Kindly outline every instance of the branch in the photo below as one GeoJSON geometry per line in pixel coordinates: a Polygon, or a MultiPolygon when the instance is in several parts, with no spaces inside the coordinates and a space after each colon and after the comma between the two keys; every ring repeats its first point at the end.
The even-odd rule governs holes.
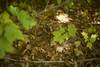
{"type": "Polygon", "coordinates": [[[6,59],[11,61],[18,62],[23,62],[36,63],[64,63],[64,61],[44,61],[40,60],[42,61],[37,61],[25,60],[17,60],[10,58],[7,57],[6,59]]]}
{"type": "MultiPolygon", "coordinates": [[[[36,63],[65,63],[65,61],[48,61],[40,60],[42,61],[37,61],[25,60],[17,60],[7,57],[6,59],[11,61],[18,62],[23,62],[36,63]]],[[[77,60],[77,62],[81,62],[92,61],[100,60],[100,58],[91,58],[89,59],[77,60]]]]}
{"type": "Polygon", "coordinates": [[[100,60],[100,58],[89,58],[91,59],[86,59],[78,60],[78,62],[81,62],[92,61],[100,60]]]}

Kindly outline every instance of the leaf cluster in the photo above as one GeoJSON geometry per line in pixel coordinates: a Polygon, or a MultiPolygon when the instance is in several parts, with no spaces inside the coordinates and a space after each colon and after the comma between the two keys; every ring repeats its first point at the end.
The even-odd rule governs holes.
{"type": "Polygon", "coordinates": [[[68,24],[68,27],[63,28],[65,27],[60,27],[60,29],[56,31],[53,32],[54,38],[53,36],[53,40],[61,44],[62,43],[66,40],[68,40],[70,38],[75,36],[77,31],[77,30],[74,24],[68,24]]]}
{"type": "Polygon", "coordinates": [[[90,49],[92,49],[93,43],[96,41],[98,34],[96,31],[95,27],[92,26],[88,28],[87,27],[86,31],[84,31],[81,33],[84,39],[85,43],[87,43],[86,46],[90,49]]]}
{"type": "Polygon", "coordinates": [[[19,7],[15,7],[11,5],[8,7],[8,10],[12,15],[17,16],[18,19],[26,30],[28,30],[37,24],[36,23],[35,17],[31,17],[28,12],[25,11],[18,8],[19,7]]]}
{"type": "MultiPolygon", "coordinates": [[[[24,40],[24,36],[22,32],[21,30],[20,32],[20,27],[13,22],[11,18],[10,20],[10,14],[9,13],[5,11],[6,12],[3,12],[0,16],[0,20],[1,18],[0,23],[0,58],[3,58],[5,56],[6,52],[13,52],[14,50],[13,46],[13,42],[17,40],[24,40]]],[[[34,16],[33,19],[29,14],[29,13],[23,10],[21,10],[17,7],[15,7],[11,5],[11,6],[8,7],[8,11],[13,15],[16,16],[21,23],[25,29],[26,30],[28,30],[37,24],[36,23],[34,16]]]]}
{"type": "Polygon", "coordinates": [[[13,45],[12,45],[15,40],[24,40],[24,38],[23,34],[20,30],[18,26],[10,19],[10,15],[6,12],[5,12],[1,14],[0,17],[1,21],[0,19],[0,58],[3,58],[4,57],[6,52],[13,52],[14,50],[13,45]]]}

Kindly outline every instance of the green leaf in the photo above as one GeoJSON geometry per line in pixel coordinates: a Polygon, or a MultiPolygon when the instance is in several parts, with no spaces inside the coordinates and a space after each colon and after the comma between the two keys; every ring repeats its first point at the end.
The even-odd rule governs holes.
{"type": "Polygon", "coordinates": [[[68,40],[70,38],[67,32],[63,35],[66,40],[68,40]]]}
{"type": "Polygon", "coordinates": [[[13,43],[15,40],[23,40],[24,38],[24,37],[18,26],[10,19],[10,15],[6,12],[3,12],[0,17],[1,21],[0,19],[0,35],[3,35],[1,36],[0,37],[0,58],[3,58],[5,56],[6,52],[10,52],[10,53],[14,52],[13,43]]]}
{"type": "Polygon", "coordinates": [[[59,32],[62,33],[66,32],[64,31],[66,30],[62,27],[61,26],[59,32]]]}
{"type": "Polygon", "coordinates": [[[8,18],[10,17],[8,13],[6,11],[2,13],[0,18],[1,20],[0,19],[2,25],[3,24],[10,24],[8,23],[13,21],[12,20],[8,18]]]}
{"type": "Polygon", "coordinates": [[[59,42],[61,44],[64,42],[65,38],[63,35],[61,37],[60,35],[59,42]]]}
{"type": "Polygon", "coordinates": [[[62,34],[58,32],[60,31],[54,31],[53,34],[55,36],[60,36],[62,34]]]}
{"type": "Polygon", "coordinates": [[[13,43],[11,43],[4,37],[0,37],[0,58],[3,58],[4,57],[6,52],[13,52],[14,47],[13,49],[12,44],[13,43]]]}
{"type": "Polygon", "coordinates": [[[68,33],[69,37],[74,37],[76,34],[77,30],[74,24],[68,24],[68,33]]]}
{"type": "Polygon", "coordinates": [[[89,49],[92,49],[92,44],[93,43],[89,42],[88,41],[87,46],[89,49]]]}
{"type": "Polygon", "coordinates": [[[28,12],[27,12],[23,10],[21,10],[17,7],[15,7],[11,5],[11,7],[10,5],[8,10],[14,15],[17,16],[18,19],[26,30],[28,30],[37,24],[36,23],[35,17],[31,17],[28,12]]]}
{"type": "Polygon", "coordinates": [[[19,20],[27,31],[29,29],[36,25],[36,21],[35,20],[33,16],[33,18],[29,16],[29,14],[28,13],[24,11],[20,11],[19,16],[18,14],[18,18],[19,20]]]}
{"type": "Polygon", "coordinates": [[[0,24],[0,37],[3,33],[3,26],[4,25],[0,24]]]}
{"type": "Polygon", "coordinates": [[[5,27],[5,32],[4,36],[6,37],[9,42],[12,42],[18,39],[21,40],[25,39],[24,38],[23,34],[22,33],[18,28],[18,26],[13,23],[11,23],[5,27]]]}
{"type": "Polygon", "coordinates": [[[88,33],[84,32],[81,33],[85,40],[85,42],[89,41],[88,33]]]}
{"type": "Polygon", "coordinates": [[[88,28],[87,31],[89,33],[95,33],[96,32],[96,28],[92,26],[88,28]]]}
{"type": "Polygon", "coordinates": [[[1,48],[3,47],[0,47],[0,59],[3,59],[5,55],[5,51],[1,48]]]}
{"type": "Polygon", "coordinates": [[[64,42],[65,38],[64,31],[65,33],[65,29],[61,27],[60,28],[59,30],[53,32],[54,38],[53,36],[54,41],[61,43],[60,44],[64,42]]]}
{"type": "Polygon", "coordinates": [[[61,43],[60,44],[64,42],[65,37],[62,35],[58,36],[56,36],[52,39],[54,39],[54,41],[61,43]]]}
{"type": "Polygon", "coordinates": [[[61,43],[60,44],[64,42],[64,41],[70,39],[68,38],[72,37],[76,35],[76,28],[73,24],[69,24],[68,26],[68,30],[67,28],[68,32],[66,32],[65,28],[61,27],[60,28],[59,30],[53,32],[54,38],[53,37],[54,41],[61,43]]]}
{"type": "Polygon", "coordinates": [[[97,35],[98,34],[92,34],[90,38],[90,42],[93,43],[96,41],[97,35]]]}
{"type": "Polygon", "coordinates": [[[4,44],[6,45],[5,50],[5,51],[10,53],[14,53],[15,50],[13,46],[13,41],[10,45],[10,43],[8,44],[4,44]],[[6,49],[6,47],[7,47],[7,48],[6,49]]]}
{"type": "Polygon", "coordinates": [[[53,35],[56,36],[57,35],[58,36],[62,35],[65,31],[65,29],[61,27],[60,28],[60,29],[56,31],[53,32],[53,35]]]}
{"type": "Polygon", "coordinates": [[[11,5],[8,7],[8,11],[10,11],[13,15],[18,16],[19,11],[18,7],[15,7],[11,5]]]}

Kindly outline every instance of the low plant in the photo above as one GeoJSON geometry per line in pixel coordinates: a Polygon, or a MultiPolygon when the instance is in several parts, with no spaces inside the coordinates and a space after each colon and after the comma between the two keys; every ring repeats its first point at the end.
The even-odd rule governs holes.
{"type": "MultiPolygon", "coordinates": [[[[13,42],[17,40],[24,40],[24,35],[22,31],[20,29],[20,25],[19,27],[16,23],[15,25],[15,21],[14,23],[13,21],[10,17],[10,14],[6,11],[4,11],[0,16],[0,58],[4,58],[5,54],[8,52],[13,53],[14,51],[15,50],[13,46],[13,42]]],[[[25,29],[25,30],[29,30],[31,28],[36,25],[36,23],[35,18],[30,16],[28,12],[20,9],[11,5],[10,7],[9,5],[8,11],[13,15],[17,17],[19,22],[20,22],[25,29]]]]}
{"type": "Polygon", "coordinates": [[[53,36],[53,40],[61,44],[66,40],[67,40],[75,36],[76,36],[77,30],[77,29],[74,24],[68,24],[68,26],[66,27],[60,27],[59,30],[53,32],[54,38],[53,36]]]}

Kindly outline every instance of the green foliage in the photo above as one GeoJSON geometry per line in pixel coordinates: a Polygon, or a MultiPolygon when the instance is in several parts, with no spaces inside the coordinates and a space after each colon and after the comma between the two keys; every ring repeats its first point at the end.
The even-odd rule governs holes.
{"type": "Polygon", "coordinates": [[[76,32],[76,28],[74,24],[68,24],[68,29],[66,26],[66,28],[60,27],[60,29],[56,31],[53,32],[53,36],[54,34],[53,40],[61,44],[62,43],[66,40],[68,40],[70,38],[75,36],[77,31],[76,32]],[[67,32],[66,30],[67,29],[67,32]]]}
{"type": "Polygon", "coordinates": [[[87,42],[89,37],[88,38],[88,33],[84,32],[81,33],[85,40],[85,42],[87,42]]]}
{"type": "Polygon", "coordinates": [[[86,32],[90,33],[88,34],[95,33],[96,32],[96,28],[94,26],[90,26],[90,27],[86,29],[86,32]]]}
{"type": "Polygon", "coordinates": [[[96,41],[97,35],[98,34],[92,34],[90,38],[90,42],[93,43],[96,41]]]}
{"type": "Polygon", "coordinates": [[[84,39],[87,44],[86,46],[90,49],[92,49],[92,45],[93,46],[92,44],[96,41],[97,37],[97,34],[95,33],[96,34],[91,34],[89,37],[88,33],[84,32],[82,32],[82,35],[84,39]]]}
{"type": "MultiPolygon", "coordinates": [[[[0,20],[1,18],[0,23],[0,58],[3,58],[5,56],[6,52],[13,52],[14,50],[13,46],[13,42],[16,40],[24,40],[24,38],[23,34],[20,30],[19,26],[17,26],[10,18],[10,16],[6,11],[4,12],[0,15],[0,20]]],[[[10,5],[8,9],[11,13],[12,14],[15,16],[17,16],[18,19],[22,24],[25,29],[28,30],[37,24],[36,23],[34,16],[33,19],[29,14],[29,13],[23,10],[21,10],[17,7],[11,6],[10,5]]]]}
{"type": "Polygon", "coordinates": [[[24,40],[24,37],[18,26],[11,20],[9,14],[6,12],[5,12],[1,14],[0,19],[1,19],[0,22],[0,58],[3,58],[4,57],[6,52],[13,52],[14,50],[13,46],[13,42],[16,40],[24,40]]]}
{"type": "Polygon", "coordinates": [[[87,47],[90,49],[92,49],[93,44],[92,46],[92,44],[96,41],[97,37],[97,34],[92,34],[87,43],[87,47]]]}
{"type": "Polygon", "coordinates": [[[10,42],[6,39],[7,38],[3,36],[1,37],[0,38],[0,58],[3,58],[4,57],[6,52],[11,52],[11,54],[14,50],[14,49],[11,42],[10,42]]]}
{"type": "Polygon", "coordinates": [[[77,30],[76,29],[75,25],[73,24],[68,24],[68,33],[69,37],[71,37],[75,36],[77,30]]]}
{"type": "Polygon", "coordinates": [[[4,25],[0,24],[0,37],[3,33],[3,26],[4,25]]]}
{"type": "Polygon", "coordinates": [[[20,39],[23,40],[23,34],[22,33],[17,26],[13,23],[9,23],[5,28],[5,32],[4,36],[6,37],[9,42],[12,42],[16,40],[16,39],[20,39]],[[13,36],[13,37],[12,38],[12,36],[13,36]]]}
{"type": "Polygon", "coordinates": [[[23,27],[27,30],[31,28],[36,25],[36,21],[35,18],[30,16],[29,13],[23,10],[21,10],[17,7],[15,7],[11,5],[12,6],[9,6],[8,10],[15,16],[17,16],[18,20],[22,23],[23,27]]]}
{"type": "Polygon", "coordinates": [[[93,45],[91,42],[87,42],[86,48],[87,47],[90,49],[92,49],[93,45]]]}
{"type": "Polygon", "coordinates": [[[63,34],[65,31],[65,29],[61,27],[60,28],[58,31],[53,32],[54,37],[54,41],[56,41],[60,43],[60,44],[64,42],[65,36],[64,38],[63,34]]]}
{"type": "Polygon", "coordinates": [[[98,35],[98,32],[97,32],[95,27],[93,26],[89,26],[91,27],[87,28],[81,33],[84,39],[86,44],[88,44],[86,46],[90,49],[92,49],[93,44],[96,40],[98,35]]]}
{"type": "MultiPolygon", "coordinates": [[[[68,24],[68,26],[66,27],[60,27],[60,29],[56,31],[53,32],[54,38],[53,36],[53,40],[61,44],[66,40],[73,38],[75,35],[76,37],[77,29],[74,24],[68,24]]],[[[81,32],[82,35],[84,39],[85,44],[86,42],[86,47],[89,47],[87,48],[92,49],[93,44],[96,40],[98,35],[96,31],[96,28],[92,26],[86,29],[84,30],[86,31],[81,32]]],[[[81,42],[80,40],[76,41],[75,40],[76,47],[79,47],[81,42]]]]}

